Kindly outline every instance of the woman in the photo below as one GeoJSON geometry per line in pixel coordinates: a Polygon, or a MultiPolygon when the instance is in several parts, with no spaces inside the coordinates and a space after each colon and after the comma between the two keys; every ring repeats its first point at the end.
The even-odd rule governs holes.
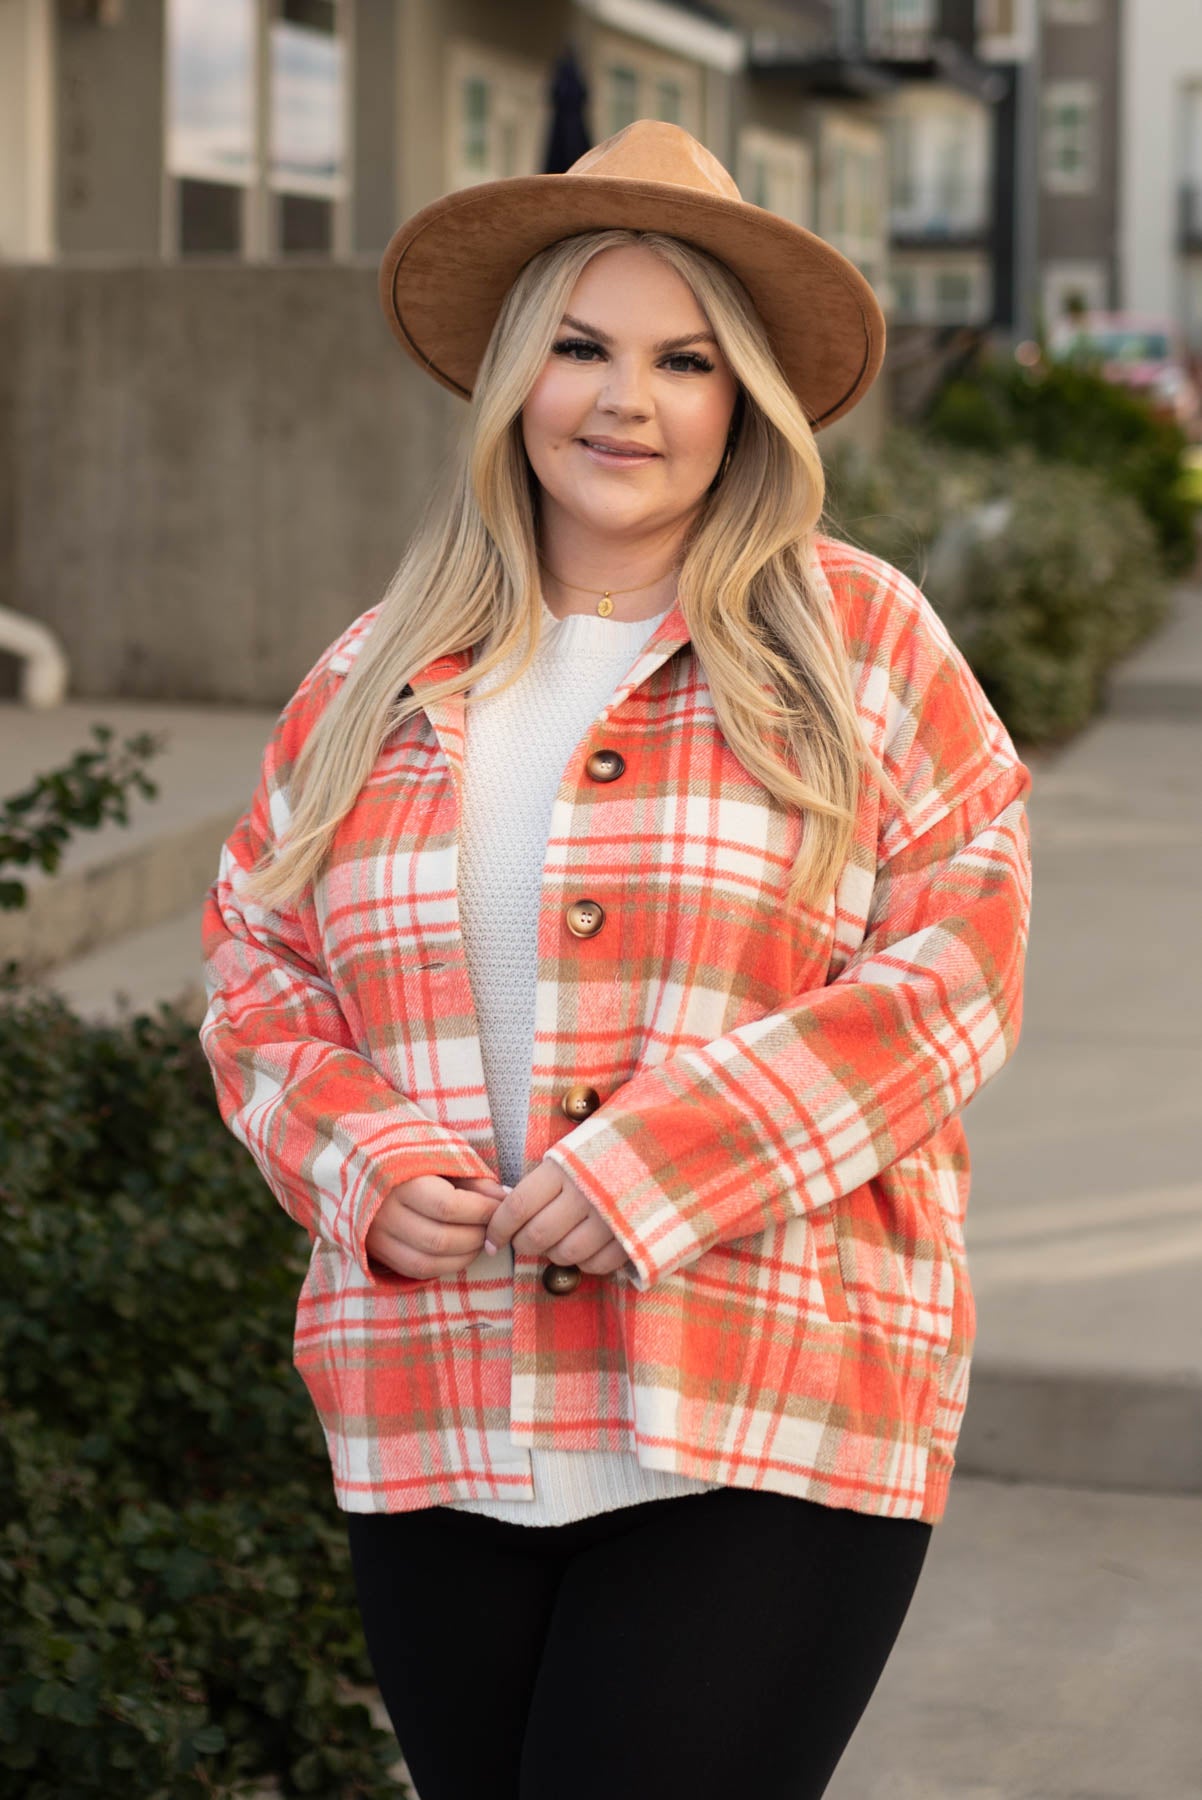
{"type": "Polygon", "coordinates": [[[975,1326],[962,1232],[969,1168],[959,1112],[1017,1041],[1029,897],[1025,766],[926,598],[896,570],[819,532],[824,480],[813,432],[861,399],[881,366],[884,324],[868,283],[828,244],[741,199],[727,172],[679,127],[639,120],[561,175],[496,182],[445,197],[400,228],[381,267],[384,309],[407,352],[473,404],[451,488],[431,507],[387,593],[327,649],[280,716],[251,808],[227,843],[204,921],[210,1005],[202,1030],[223,1115],[312,1243],[293,1351],[325,1431],[373,1667],[422,1800],[822,1795],[894,1644],[947,1496],[975,1326]]]}

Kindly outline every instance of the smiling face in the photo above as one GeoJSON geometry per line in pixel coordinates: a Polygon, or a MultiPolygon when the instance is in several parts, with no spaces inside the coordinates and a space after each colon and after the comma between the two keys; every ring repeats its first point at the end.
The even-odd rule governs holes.
{"type": "Polygon", "coordinates": [[[573,288],[546,363],[522,410],[522,431],[527,454],[541,487],[544,522],[552,537],[573,541],[587,561],[611,543],[634,551],[639,544],[682,536],[721,465],[739,386],[689,285],[663,259],[641,245],[622,245],[599,253],[588,263],[573,288]]]}

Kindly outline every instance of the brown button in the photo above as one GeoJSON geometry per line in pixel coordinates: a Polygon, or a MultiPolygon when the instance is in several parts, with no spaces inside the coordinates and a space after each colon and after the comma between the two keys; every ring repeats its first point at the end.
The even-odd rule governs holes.
{"type": "Polygon", "coordinates": [[[625,770],[625,761],[620,753],[612,749],[600,749],[589,755],[586,764],[586,772],[594,780],[600,782],[609,782],[618,778],[625,770]]]}
{"type": "Polygon", "coordinates": [[[569,1294],[577,1288],[582,1278],[581,1270],[576,1265],[564,1265],[546,1264],[542,1274],[542,1282],[546,1291],[552,1295],[561,1296],[569,1294]]]}
{"type": "Polygon", "coordinates": [[[573,1084],[565,1090],[561,1100],[561,1110],[568,1119],[580,1121],[591,1115],[600,1106],[600,1097],[594,1088],[585,1084],[573,1084]]]}
{"type": "Polygon", "coordinates": [[[566,922],[569,930],[577,937],[586,938],[593,936],[600,930],[604,922],[605,913],[599,903],[586,899],[572,903],[566,910],[566,922]]]}

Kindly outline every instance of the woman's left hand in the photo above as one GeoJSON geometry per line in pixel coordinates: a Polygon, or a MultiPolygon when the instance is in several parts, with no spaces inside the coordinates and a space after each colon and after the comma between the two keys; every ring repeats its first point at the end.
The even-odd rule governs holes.
{"type": "Polygon", "coordinates": [[[542,1255],[555,1264],[576,1266],[587,1273],[602,1274],[615,1271],[627,1262],[627,1253],[590,1201],[556,1163],[544,1160],[519,1181],[491,1215],[484,1244],[502,1248],[508,1242],[525,1254],[542,1255]]]}

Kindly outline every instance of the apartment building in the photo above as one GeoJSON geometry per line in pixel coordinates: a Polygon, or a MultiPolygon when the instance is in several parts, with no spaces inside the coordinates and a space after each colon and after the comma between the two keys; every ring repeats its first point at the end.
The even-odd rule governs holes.
{"type": "Polygon", "coordinates": [[[1118,230],[1120,161],[1135,148],[1133,138],[1121,133],[1120,88],[1120,21],[1126,0],[1039,0],[1039,78],[1038,242],[1040,319],[1050,329],[1069,303],[1079,301],[1091,308],[1110,309],[1122,303],[1118,230]]]}
{"type": "Polygon", "coordinates": [[[1195,356],[1202,356],[1202,14],[1193,0],[1126,0],[1122,18],[1119,55],[1123,73],[1119,112],[1122,153],[1119,188],[1118,256],[1123,306],[1175,322],[1195,356]]]}

